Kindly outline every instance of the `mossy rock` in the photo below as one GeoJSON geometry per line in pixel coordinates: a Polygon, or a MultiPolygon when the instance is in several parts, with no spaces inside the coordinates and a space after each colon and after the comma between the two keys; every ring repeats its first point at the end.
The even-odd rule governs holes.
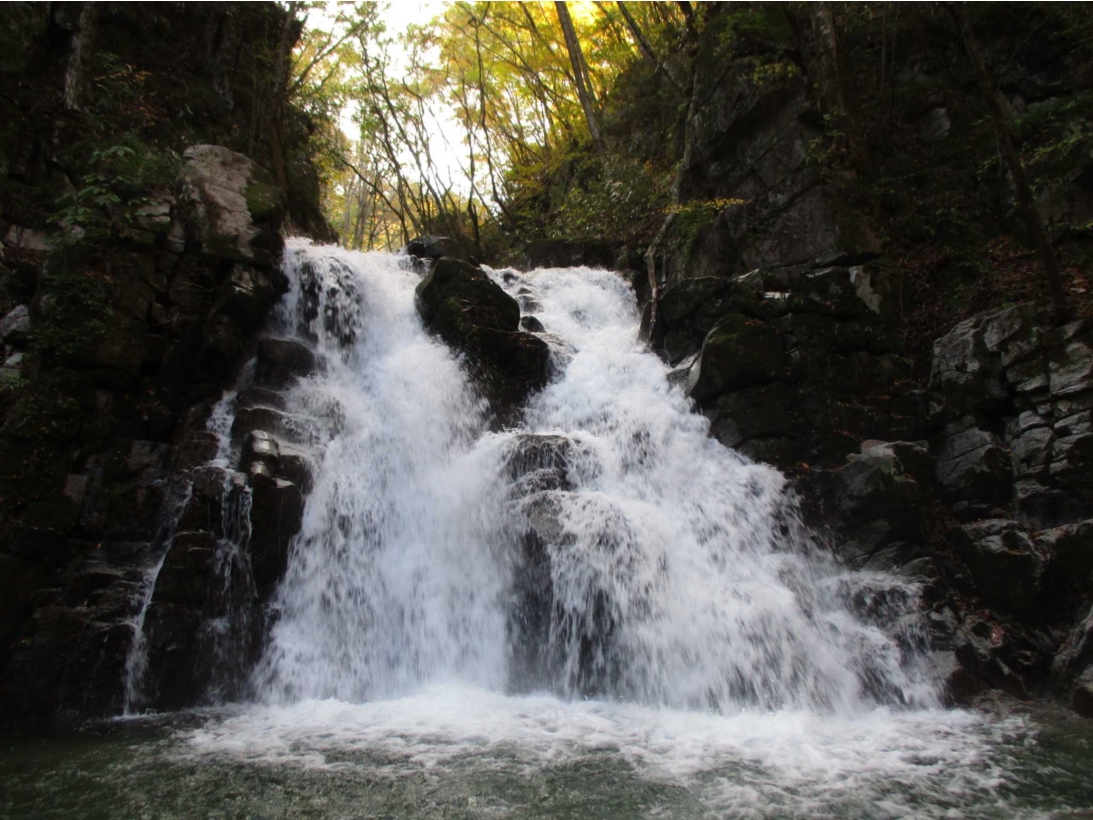
{"type": "MultiPolygon", "coordinates": [[[[417,287],[416,293],[418,310],[427,323],[442,319],[447,330],[462,332],[472,326],[489,328],[500,331],[517,331],[521,312],[518,303],[480,269],[457,259],[445,257],[438,260],[430,272],[417,287]]],[[[459,341],[452,337],[451,342],[459,341]]]]}
{"type": "Polygon", "coordinates": [[[783,334],[767,323],[734,313],[707,334],[697,365],[699,370],[690,394],[698,400],[717,396],[732,390],[773,381],[784,374],[786,361],[783,334]]]}
{"type": "Polygon", "coordinates": [[[252,178],[247,184],[244,191],[244,195],[248,209],[253,219],[257,221],[279,218],[285,208],[285,199],[283,191],[277,186],[266,181],[252,178]]]}

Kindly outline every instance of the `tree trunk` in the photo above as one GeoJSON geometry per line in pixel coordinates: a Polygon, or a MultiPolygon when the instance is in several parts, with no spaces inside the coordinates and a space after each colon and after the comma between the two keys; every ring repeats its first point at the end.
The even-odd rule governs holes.
{"type": "Polygon", "coordinates": [[[65,109],[76,110],[81,107],[81,99],[89,54],[94,36],[99,12],[99,4],[92,2],[85,2],[81,9],[76,28],[73,33],[63,83],[63,98],[65,109]]]}
{"type": "Polygon", "coordinates": [[[950,2],[946,5],[960,33],[999,143],[1001,154],[1015,185],[1019,209],[1034,239],[1040,253],[1050,292],[1055,321],[1061,324],[1067,320],[1068,312],[1060,266],[1042,216],[1037,208],[1016,146],[1017,140],[1013,127],[999,101],[979,46],[966,13],[960,4],[950,2]]]}
{"type": "Polygon", "coordinates": [[[574,75],[574,82],[580,103],[585,115],[591,137],[596,150],[602,157],[606,155],[606,151],[583,68],[583,56],[565,0],[556,0],[555,5],[564,36],[567,49],[574,75]]]}

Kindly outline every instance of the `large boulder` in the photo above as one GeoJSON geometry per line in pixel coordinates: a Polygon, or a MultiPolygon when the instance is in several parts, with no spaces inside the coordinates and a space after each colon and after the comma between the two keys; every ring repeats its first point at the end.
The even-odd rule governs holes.
{"type": "Polygon", "coordinates": [[[451,237],[430,235],[426,234],[413,239],[402,249],[406,254],[421,259],[435,260],[445,257],[465,259],[466,255],[458,243],[451,237]]]}
{"type": "Polygon", "coordinates": [[[217,145],[194,145],[184,151],[181,184],[180,208],[189,234],[201,242],[202,250],[207,254],[254,263],[269,264],[279,249],[276,233],[266,230],[267,226],[279,223],[284,211],[284,194],[261,167],[248,157],[217,145]]]}
{"type": "Polygon", "coordinates": [[[416,288],[416,305],[425,322],[447,342],[466,353],[479,370],[480,379],[494,403],[500,407],[513,405],[523,400],[528,392],[545,385],[549,374],[550,348],[546,341],[532,333],[519,330],[520,305],[480,269],[459,260],[446,257],[437,261],[430,272],[416,288]]]}
{"type": "Polygon", "coordinates": [[[769,324],[738,314],[730,314],[708,333],[703,343],[701,353],[688,376],[687,393],[698,400],[711,398],[732,390],[770,382],[782,375],[785,367],[785,344],[780,332],[769,324]]]}
{"type": "Polygon", "coordinates": [[[468,263],[452,258],[444,258],[439,261],[417,287],[416,296],[418,311],[426,322],[441,324],[438,328],[442,333],[456,333],[462,329],[488,328],[500,331],[514,331],[519,327],[520,309],[515,299],[510,296],[482,270],[468,263]]]}
{"type": "Polygon", "coordinates": [[[297,379],[309,376],[318,369],[318,362],[314,353],[303,343],[295,339],[266,338],[259,340],[256,353],[257,359],[255,380],[258,386],[276,390],[287,386],[297,379]]]}

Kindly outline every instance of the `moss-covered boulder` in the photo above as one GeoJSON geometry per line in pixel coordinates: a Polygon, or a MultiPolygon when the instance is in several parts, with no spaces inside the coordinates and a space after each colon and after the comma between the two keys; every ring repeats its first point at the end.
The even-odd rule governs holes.
{"type": "Polygon", "coordinates": [[[716,396],[732,390],[773,381],[784,372],[786,363],[783,337],[778,330],[767,323],[738,314],[732,314],[710,331],[703,342],[701,354],[693,368],[690,381],[690,395],[699,400],[716,396]]]}

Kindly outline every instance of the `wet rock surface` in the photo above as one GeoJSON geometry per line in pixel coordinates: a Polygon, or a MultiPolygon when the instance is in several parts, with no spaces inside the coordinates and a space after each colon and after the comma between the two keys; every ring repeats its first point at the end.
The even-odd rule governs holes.
{"type": "Polygon", "coordinates": [[[530,392],[545,385],[549,372],[549,346],[543,339],[520,328],[520,305],[483,271],[466,262],[446,257],[438,260],[417,288],[417,308],[426,324],[450,344],[468,355],[476,367],[479,381],[498,412],[505,413],[525,399],[530,392]]]}

